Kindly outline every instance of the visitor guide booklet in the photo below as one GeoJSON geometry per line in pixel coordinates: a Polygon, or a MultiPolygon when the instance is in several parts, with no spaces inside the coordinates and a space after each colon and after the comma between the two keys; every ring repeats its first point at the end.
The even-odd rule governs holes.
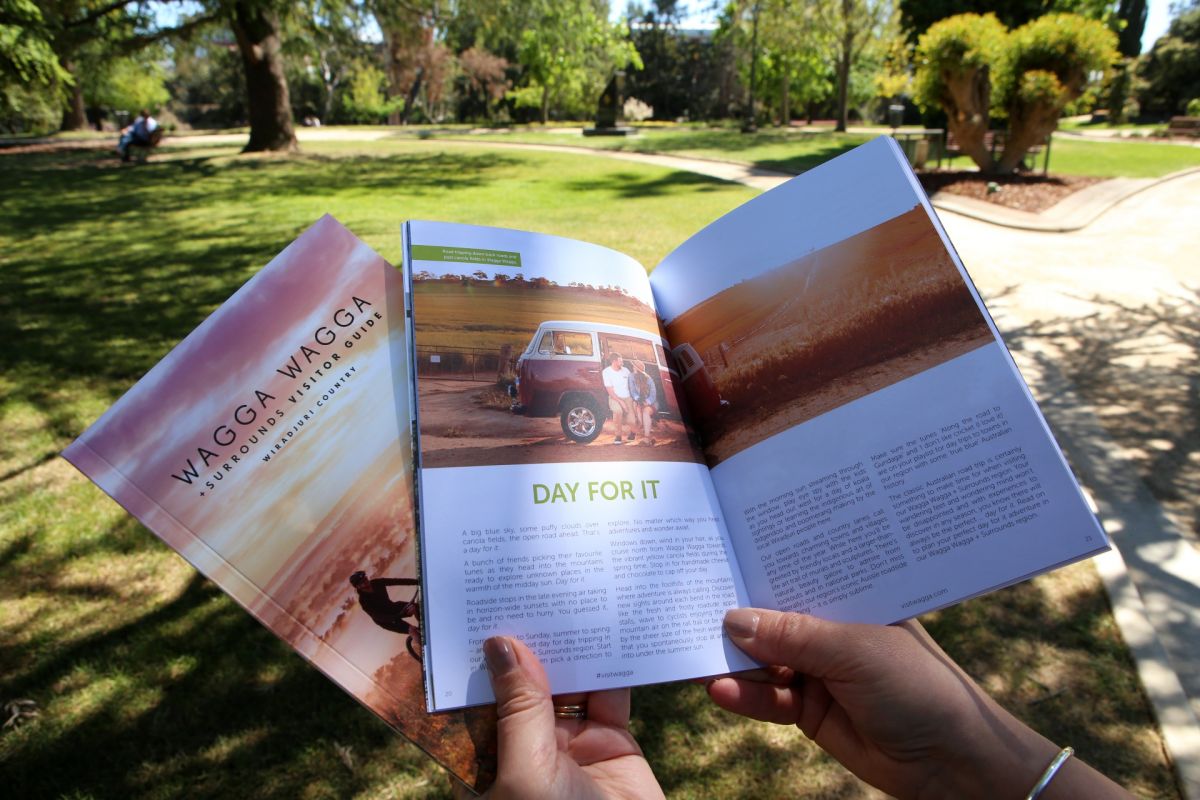
{"type": "Polygon", "coordinates": [[[492,634],[518,635],[542,658],[555,692],[601,689],[723,673],[755,666],[724,638],[720,623],[727,608],[752,605],[798,610],[834,619],[885,622],[911,617],[1104,550],[1108,544],[949,242],[894,142],[880,138],[766,193],[705,228],[674,251],[652,272],[613,250],[560,237],[428,221],[405,223],[403,275],[328,215],[314,224],[182,341],[63,453],[71,463],[311,663],[476,791],[488,787],[495,775],[495,713],[480,646],[492,634]]]}
{"type": "Polygon", "coordinates": [[[679,246],[648,277],[642,265],[610,249],[558,237],[468,225],[409,221],[404,230],[404,268],[411,321],[411,405],[418,436],[417,477],[427,703],[431,712],[493,702],[480,644],[495,633],[519,637],[540,656],[555,692],[585,691],[718,674],[757,667],[722,635],[725,610],[748,605],[805,612],[835,620],[888,623],[930,611],[1103,551],[1108,543],[924,193],[893,139],[880,138],[805,173],[722,217],[679,246]]]}
{"type": "Polygon", "coordinates": [[[292,243],[177,346],[65,451],[64,456],[138,519],[321,671],[465,782],[478,789],[490,784],[495,768],[495,716],[490,707],[433,716],[426,712],[422,685],[420,616],[423,602],[417,582],[412,485],[412,452],[401,278],[400,273],[328,215],[292,243]]]}

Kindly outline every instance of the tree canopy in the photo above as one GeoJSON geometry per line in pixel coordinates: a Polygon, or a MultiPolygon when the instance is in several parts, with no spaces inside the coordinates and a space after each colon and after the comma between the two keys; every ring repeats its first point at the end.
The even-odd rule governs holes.
{"type": "Polygon", "coordinates": [[[1028,149],[1046,138],[1054,130],[1064,107],[1082,93],[1092,72],[1103,71],[1117,59],[1116,35],[1100,22],[1071,14],[1046,14],[1010,32],[994,15],[963,14],[937,22],[918,40],[916,85],[916,101],[925,108],[941,108],[947,115],[947,125],[962,149],[986,172],[1011,172],[1021,163],[1028,149]],[[996,160],[984,141],[992,114],[1007,121],[1004,149],[996,160]]]}

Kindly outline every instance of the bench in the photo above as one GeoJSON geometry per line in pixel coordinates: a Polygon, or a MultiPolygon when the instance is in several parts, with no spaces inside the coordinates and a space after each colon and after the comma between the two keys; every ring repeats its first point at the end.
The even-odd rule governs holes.
{"type": "MultiPolygon", "coordinates": [[[[1048,135],[1046,140],[1029,148],[1024,155],[1022,166],[1031,173],[1035,170],[1036,158],[1038,154],[1045,153],[1042,170],[1043,175],[1048,174],[1049,147],[1050,138],[1048,135]]],[[[1002,152],[1005,145],[1005,135],[1003,131],[988,130],[984,135],[984,147],[991,155],[994,162],[997,157],[998,150],[1002,152]]],[[[942,153],[948,158],[964,154],[953,133],[947,131],[942,153]]],[[[941,157],[939,154],[938,167],[941,167],[941,157]]]]}
{"type": "Polygon", "coordinates": [[[1200,137],[1200,117],[1177,116],[1171,118],[1168,125],[1166,133],[1168,138],[1180,137],[1191,138],[1195,138],[1200,137]]]}
{"type": "Polygon", "coordinates": [[[133,139],[127,147],[124,161],[128,161],[132,160],[138,163],[145,163],[151,153],[160,143],[164,136],[164,129],[160,126],[150,133],[148,140],[133,139]]]}

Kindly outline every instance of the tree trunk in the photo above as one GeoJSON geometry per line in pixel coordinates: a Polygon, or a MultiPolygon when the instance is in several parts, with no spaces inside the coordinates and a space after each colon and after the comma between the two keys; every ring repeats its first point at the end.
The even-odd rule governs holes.
{"type": "Polygon", "coordinates": [[[68,98],[68,104],[63,112],[61,129],[65,131],[82,130],[87,127],[86,110],[80,81],[76,73],[76,68],[74,63],[70,61],[65,61],[62,66],[74,79],[68,98]]]}
{"type": "Polygon", "coordinates": [[[782,79],[781,94],[781,120],[784,128],[790,128],[790,81],[789,76],[785,74],[782,79]]]}
{"type": "Polygon", "coordinates": [[[405,105],[400,118],[400,124],[405,126],[409,124],[412,110],[415,104],[421,85],[424,71],[422,67],[418,66],[415,71],[415,76],[408,93],[405,105]]]}
{"type": "Polygon", "coordinates": [[[540,112],[541,123],[543,126],[547,124],[548,120],[549,100],[549,87],[544,85],[543,88],[540,112]]]}
{"type": "Polygon", "coordinates": [[[842,0],[842,22],[844,29],[837,67],[837,78],[838,82],[837,93],[837,123],[834,131],[845,132],[847,128],[848,116],[848,90],[855,32],[852,20],[853,8],[852,0],[842,0]]]}
{"type": "MultiPolygon", "coordinates": [[[[394,30],[387,24],[387,20],[376,13],[376,19],[383,33],[385,48],[385,66],[388,82],[387,100],[391,101],[403,92],[402,82],[403,67],[399,54],[401,46],[400,38],[394,30]]],[[[401,110],[397,109],[389,112],[387,121],[389,125],[401,125],[401,110]]]]}
{"type": "Polygon", "coordinates": [[[246,81],[247,108],[250,124],[250,139],[242,152],[292,150],[298,149],[293,127],[289,93],[284,73],[280,44],[278,16],[264,5],[253,0],[237,0],[232,6],[231,26],[235,35],[242,58],[246,81]]]}
{"type": "Polygon", "coordinates": [[[1117,17],[1127,23],[1119,35],[1119,50],[1122,55],[1131,58],[1135,58],[1141,53],[1141,41],[1148,15],[1148,3],[1144,0],[1120,0],[1118,6],[1117,17]]]}
{"type": "Polygon", "coordinates": [[[947,127],[954,136],[960,150],[971,158],[983,172],[988,173],[994,170],[993,158],[985,143],[985,138],[989,125],[988,112],[990,105],[990,76],[988,68],[983,68],[962,74],[944,73],[942,77],[946,92],[941,104],[947,114],[947,127]]]}
{"type": "Polygon", "coordinates": [[[996,171],[1002,174],[1010,174],[1022,163],[1026,153],[1030,148],[1043,142],[1055,130],[1062,108],[1056,104],[1032,104],[1017,111],[1010,111],[1010,133],[1003,152],[996,166],[996,171]]]}
{"type": "Polygon", "coordinates": [[[847,44],[843,49],[838,61],[837,112],[836,132],[843,132],[847,131],[848,111],[848,87],[850,67],[850,50],[847,44]]]}

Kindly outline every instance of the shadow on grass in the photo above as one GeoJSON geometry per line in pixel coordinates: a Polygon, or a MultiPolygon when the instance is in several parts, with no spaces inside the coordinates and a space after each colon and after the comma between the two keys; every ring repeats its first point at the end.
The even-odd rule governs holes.
{"type": "Polygon", "coordinates": [[[601,178],[573,181],[568,185],[573,191],[610,193],[618,197],[631,199],[666,195],[681,187],[688,187],[691,191],[700,192],[714,191],[722,187],[725,182],[715,178],[694,173],[681,171],[671,171],[656,177],[649,176],[641,172],[623,172],[607,173],[601,178]]]}
{"type": "MultiPolygon", "coordinates": [[[[178,596],[147,613],[56,651],[7,683],[5,696],[35,697],[44,708],[38,722],[6,735],[5,784],[20,797],[189,797],[194,798],[331,796],[344,797],[368,791],[381,776],[352,768],[365,762],[393,765],[398,774],[421,764],[422,757],[295,655],[204,579],[195,575],[178,596]]],[[[440,782],[415,796],[445,796],[448,785],[440,782]]],[[[5,644],[3,661],[12,664],[11,647],[5,644]]]]}
{"type": "Polygon", "coordinates": [[[22,377],[13,388],[21,398],[46,411],[55,434],[65,440],[79,432],[74,418],[58,416],[54,396],[66,381],[113,382],[107,389],[109,400],[152,365],[300,231],[294,226],[264,218],[250,225],[235,209],[264,207],[288,196],[306,196],[346,190],[380,193],[402,189],[409,196],[481,185],[492,171],[509,163],[502,156],[451,154],[339,157],[303,156],[283,161],[268,158],[227,160],[215,155],[154,163],[130,169],[111,169],[106,155],[93,152],[67,155],[82,162],[66,169],[61,153],[0,157],[0,180],[7,188],[0,202],[0,220],[8,240],[0,271],[0,338],[21,344],[0,350],[0,372],[22,377]]]}

